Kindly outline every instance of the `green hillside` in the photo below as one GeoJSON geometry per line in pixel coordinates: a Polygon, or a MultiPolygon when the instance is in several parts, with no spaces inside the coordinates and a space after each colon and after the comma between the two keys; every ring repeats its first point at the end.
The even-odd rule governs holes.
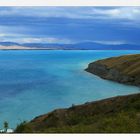
{"type": "Polygon", "coordinates": [[[139,133],[140,131],[140,94],[133,94],[135,95],[120,96],[93,102],[82,104],[84,105],[73,106],[67,109],[59,109],[44,115],[36,117],[36,118],[29,122],[24,122],[17,126],[16,130],[14,131],[17,133],[139,133]]]}

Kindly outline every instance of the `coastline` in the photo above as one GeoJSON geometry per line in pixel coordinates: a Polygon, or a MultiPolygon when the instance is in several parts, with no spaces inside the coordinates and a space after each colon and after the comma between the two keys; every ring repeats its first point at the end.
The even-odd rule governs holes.
{"type": "MultiPolygon", "coordinates": [[[[49,111],[49,110],[47,110],[47,106],[45,108],[46,111],[42,111],[41,113],[38,113],[38,114],[34,115],[31,117],[38,116],[39,114],[42,114],[49,111]],[[42,113],[42,112],[44,112],[42,113]]],[[[89,60],[90,60],[90,62],[95,59],[91,59],[94,53],[89,53],[91,55],[90,59],[86,62],[86,64],[89,63],[89,60]]],[[[94,91],[92,92],[92,96],[97,96],[95,94],[98,94],[98,91],[96,92],[96,91],[94,91]]],[[[88,75],[90,75],[89,73],[84,72],[84,68],[85,66],[84,67],[81,67],[81,70],[86,74],[88,75]]],[[[87,101],[97,100],[93,98],[92,100],[89,99],[84,100],[84,102],[80,102],[83,103],[87,101]]],[[[86,57],[83,57],[83,55],[81,56],[82,60],[83,60],[88,57],[87,56],[89,56],[89,55],[86,55],[86,57]]],[[[129,94],[132,93],[131,90],[127,90],[127,92],[125,91],[127,95],[128,92],[129,94]],[[130,92],[129,91],[130,91],[130,92]]],[[[75,104],[80,104],[80,103],[78,103],[78,102],[74,101],[72,103],[70,103],[70,106],[72,103],[75,103],[75,104]]],[[[107,94],[110,94],[110,96],[108,96],[108,97],[115,96],[115,95],[111,95],[109,92],[107,94]]],[[[134,92],[133,93],[137,93],[137,91],[134,90],[134,92]]],[[[105,96],[102,99],[107,98],[107,96],[105,96]]],[[[55,108],[60,107],[60,106],[55,106],[55,108]]],[[[14,52],[14,54],[17,54],[18,52],[16,53],[16,51],[14,52]]],[[[121,95],[121,92],[118,92],[118,94],[120,94],[121,95]]],[[[77,67],[77,65],[75,65],[75,69],[77,67]]],[[[106,94],[106,91],[104,91],[105,92],[104,95],[106,94]]],[[[74,53],[75,56],[77,53],[74,53]]],[[[80,79],[83,74],[80,76],[80,79]]],[[[66,106],[62,106],[62,107],[66,107],[66,106]]],[[[50,52],[49,55],[51,56],[50,52]]],[[[32,118],[29,119],[30,121],[32,118]]],[[[9,123],[11,124],[10,120],[9,123]]],[[[30,58],[30,55],[29,55],[29,58],[30,58]]],[[[80,59],[80,62],[81,62],[81,59],[80,59]]],[[[92,78],[92,75],[90,77],[92,78]]],[[[71,57],[71,55],[69,55],[71,57]]],[[[38,58],[37,56],[36,58],[38,58]]],[[[22,119],[23,121],[24,119],[22,119]]],[[[100,79],[100,78],[97,78],[100,79]]],[[[92,86],[93,86],[93,83],[92,86]]],[[[84,92],[87,93],[87,92],[84,92]]],[[[35,100],[32,98],[32,99],[35,100]]],[[[66,53],[67,54],[67,52],[66,53]]],[[[73,63],[72,64],[73,65],[73,63]]],[[[44,102],[44,100],[43,101],[44,102]]],[[[38,106],[38,107],[40,107],[38,106]]],[[[12,51],[11,51],[12,52],[12,51]]],[[[21,51],[22,52],[22,51],[21,51]]],[[[43,51],[42,51],[43,52],[43,51]]],[[[52,51],[53,52],[53,51],[52,51]]],[[[72,52],[73,52],[73,51],[72,52]]],[[[81,51],[82,52],[82,51],[81,51]]],[[[94,51],[93,51],[94,52],[94,51]]],[[[95,51],[96,52],[96,51],[95,51]]],[[[102,51],[101,51],[102,52],[102,51]]],[[[129,52],[130,53],[130,52],[129,52]]],[[[3,54],[3,53],[2,53],[3,54]]],[[[4,54],[5,54],[5,53],[4,54]]],[[[9,53],[8,53],[9,54],[9,53]]],[[[23,53],[24,54],[24,53],[23,53]]],[[[43,53],[44,54],[44,53],[43,53]]],[[[47,53],[48,54],[48,53],[47,53]]],[[[60,54],[60,53],[59,53],[60,54]]],[[[62,53],[63,54],[63,53],[62,53]]],[[[79,54],[79,53],[78,53],[79,54]]],[[[120,53],[119,53],[120,54],[120,53]]],[[[65,55],[65,54],[64,55],[65,55]]],[[[113,54],[114,55],[114,54],[113,54]]],[[[62,55],[63,56],[63,55],[62,55]]],[[[5,57],[6,57],[6,56],[5,57]]],[[[79,56],[78,56],[79,57],[79,56]]],[[[56,57],[57,58],[57,57],[56,57]]],[[[34,59],[34,58],[33,59],[34,59]]],[[[100,58],[101,59],[101,58],[100,58]]],[[[43,60],[44,60],[44,59],[43,60]]],[[[71,60],[71,59],[70,59],[71,60]]],[[[93,78],[94,79],[94,78],[93,78]]],[[[133,91],[133,90],[132,90],[133,91]]],[[[103,91],[102,91],[103,92],[103,91]]],[[[72,93],[72,92],[71,92],[72,93]]],[[[77,93],[78,94],[78,93],[77,93]]],[[[117,94],[116,94],[117,95],[117,94]]],[[[30,102],[31,103],[31,102],[30,102]]],[[[53,108],[52,109],[53,109],[53,108]]],[[[28,110],[28,109],[27,110],[28,110]]],[[[7,119],[8,120],[8,119],[7,119]]],[[[11,126],[12,126],[12,125],[11,126]]]]}
{"type": "MultiPolygon", "coordinates": [[[[60,132],[65,133],[65,132],[72,133],[72,132],[79,133],[96,133],[94,132],[102,133],[106,132],[109,133],[114,132],[112,133],[125,132],[131,133],[136,132],[140,132],[139,125],[137,125],[138,118],[137,115],[139,112],[140,93],[135,93],[130,95],[116,96],[90,102],[86,102],[86,103],[80,105],[76,105],[72,104],[72,106],[68,108],[57,109],[51,112],[36,117],[32,120],[30,122],[26,122],[19,125],[17,127],[15,131],[16,132],[25,133],[23,132],[40,133],[62,133],[60,132]],[[113,124],[116,123],[119,124],[115,129],[113,124]],[[107,127],[104,127],[106,121],[110,121],[106,124],[108,129],[105,128],[107,127]],[[134,126],[129,122],[133,121],[135,125],[134,126]],[[135,111],[135,114],[131,120],[131,117],[135,111]],[[21,131],[21,126],[25,128],[21,131]],[[121,115],[121,120],[124,119],[124,121],[120,121],[120,117],[121,115]],[[127,130],[127,125],[129,128],[129,130],[127,130]],[[94,123],[92,119],[96,121],[94,123]],[[125,123],[126,120],[126,125],[125,123]]],[[[116,71],[113,67],[113,71],[111,70],[111,76],[113,77],[109,78],[105,77],[109,72],[110,68],[111,68],[112,68],[112,65],[118,66],[119,64],[117,60],[121,61],[121,66],[122,65],[124,65],[122,62],[127,62],[127,66],[131,67],[128,65],[129,61],[132,62],[136,60],[131,58],[139,58],[139,54],[136,55],[127,55],[116,57],[109,58],[101,60],[98,60],[89,64],[87,69],[85,69],[86,71],[99,76],[100,77],[104,79],[113,80],[117,82],[123,83],[127,84],[127,80],[130,81],[129,79],[130,78],[125,76],[125,80],[123,80],[124,82],[119,81],[115,79],[116,80],[112,79],[118,75],[117,79],[121,76],[122,78],[122,73],[118,72],[118,68],[116,71]],[[109,61],[113,59],[113,63],[109,61]],[[126,61],[123,61],[125,57],[126,61]]],[[[134,80],[131,80],[131,85],[135,85],[134,80]]],[[[139,85],[137,84],[136,84],[137,87],[139,85]]],[[[121,69],[119,70],[123,70],[125,69],[121,69]]]]}
{"type": "Polygon", "coordinates": [[[94,74],[104,79],[109,80],[116,81],[116,82],[125,84],[129,85],[140,86],[140,69],[139,65],[140,61],[140,54],[129,54],[120,56],[114,57],[112,57],[95,61],[90,63],[89,64],[87,68],[84,70],[90,73],[94,74]]]}
{"type": "Polygon", "coordinates": [[[104,99],[91,102],[87,102],[83,104],[79,105],[72,105],[72,106],[68,108],[64,108],[56,109],[51,112],[36,117],[30,121],[28,122],[23,122],[17,126],[16,130],[15,128],[15,133],[139,133],[140,129],[138,123],[139,119],[140,103],[139,105],[140,99],[140,93],[135,93],[135,94],[119,96],[112,97],[104,99]]]}

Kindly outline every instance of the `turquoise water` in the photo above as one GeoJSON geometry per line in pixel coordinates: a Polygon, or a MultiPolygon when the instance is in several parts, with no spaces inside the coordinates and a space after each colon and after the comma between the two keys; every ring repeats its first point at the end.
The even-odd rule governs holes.
{"type": "Polygon", "coordinates": [[[97,100],[114,96],[119,95],[131,94],[134,93],[139,92],[139,88],[134,86],[129,86],[117,83],[102,79],[92,74],[85,72],[84,70],[87,66],[89,62],[100,59],[113,56],[117,56],[125,54],[140,53],[140,51],[134,51],[129,51],[0,51],[0,128],[5,120],[9,122],[10,127],[15,127],[19,123],[24,120],[29,120],[33,118],[38,115],[46,113],[53,110],[53,109],[72,106],[70,105],[75,104],[81,104],[90,101],[97,100]]]}

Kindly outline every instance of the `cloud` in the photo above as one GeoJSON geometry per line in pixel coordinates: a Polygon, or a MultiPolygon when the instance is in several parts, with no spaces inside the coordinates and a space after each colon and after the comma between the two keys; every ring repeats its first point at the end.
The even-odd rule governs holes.
{"type": "Polygon", "coordinates": [[[1,33],[0,32],[0,37],[5,37],[6,35],[7,34],[1,33]]]}
{"type": "Polygon", "coordinates": [[[117,40],[101,40],[95,41],[97,40],[93,41],[90,42],[92,42],[105,45],[118,45],[127,44],[129,42],[117,40]]]}
{"type": "Polygon", "coordinates": [[[9,42],[24,43],[41,43],[56,44],[54,43],[59,44],[75,44],[79,43],[90,42],[106,45],[116,45],[127,44],[128,42],[120,40],[85,40],[87,39],[83,40],[76,40],[64,38],[48,37],[28,37],[24,35],[20,34],[0,34],[0,41],[3,42],[7,42],[11,41],[9,42]]]}
{"type": "Polygon", "coordinates": [[[21,36],[17,38],[18,37],[13,38],[9,37],[5,37],[4,35],[4,38],[1,38],[0,41],[6,42],[9,41],[7,42],[11,41],[9,42],[25,43],[41,43],[56,44],[54,43],[61,44],[71,44],[75,43],[75,42],[69,39],[61,38],[47,37],[39,38],[41,37],[36,38],[38,37],[27,37],[21,36]]]}
{"type": "Polygon", "coordinates": [[[136,20],[140,20],[140,7],[0,7],[0,16],[15,16],[15,15],[19,16],[23,16],[40,17],[63,17],[67,18],[88,19],[111,19],[111,18],[115,19],[119,19],[136,20]]]}
{"type": "Polygon", "coordinates": [[[134,42],[140,43],[139,39],[140,33],[140,7],[0,7],[0,41],[8,41],[28,43],[33,42],[38,43],[42,42],[49,43],[57,43],[68,44],[80,42],[88,40],[92,41],[96,43],[105,44],[124,44],[126,40],[126,42],[134,42]]]}
{"type": "Polygon", "coordinates": [[[84,16],[80,15],[83,10],[81,9],[89,9],[85,7],[86,8],[74,7],[46,7],[48,6],[44,7],[32,7],[28,6],[30,7],[0,7],[0,16],[23,16],[40,17],[58,17],[75,18],[82,17],[84,16]]]}
{"type": "Polygon", "coordinates": [[[93,13],[99,16],[96,17],[101,18],[105,18],[118,19],[133,20],[140,20],[140,7],[113,7],[115,8],[102,9],[94,8],[92,12],[93,13]]]}
{"type": "Polygon", "coordinates": [[[16,43],[17,42],[21,43],[19,42],[26,43],[47,43],[51,44],[55,43],[60,44],[71,44],[75,42],[69,39],[61,38],[46,37],[44,38],[45,37],[41,38],[24,38],[16,39],[16,43]]]}

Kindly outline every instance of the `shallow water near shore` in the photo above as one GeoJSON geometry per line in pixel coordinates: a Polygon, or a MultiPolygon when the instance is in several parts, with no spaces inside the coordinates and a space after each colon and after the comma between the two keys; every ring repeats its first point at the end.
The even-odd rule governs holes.
{"type": "Polygon", "coordinates": [[[69,107],[73,104],[80,104],[84,103],[88,101],[92,101],[110,97],[120,95],[125,95],[134,93],[138,93],[140,90],[138,87],[125,85],[110,81],[102,79],[83,70],[89,65],[87,64],[91,62],[99,59],[126,54],[136,54],[140,53],[140,51],[90,51],[82,50],[76,51],[68,50],[70,51],[62,50],[56,50],[48,51],[35,50],[33,51],[0,51],[0,128],[2,128],[4,121],[9,121],[10,128],[14,128],[17,124],[25,120],[30,120],[37,116],[48,112],[54,110],[52,109],[69,107]]]}

